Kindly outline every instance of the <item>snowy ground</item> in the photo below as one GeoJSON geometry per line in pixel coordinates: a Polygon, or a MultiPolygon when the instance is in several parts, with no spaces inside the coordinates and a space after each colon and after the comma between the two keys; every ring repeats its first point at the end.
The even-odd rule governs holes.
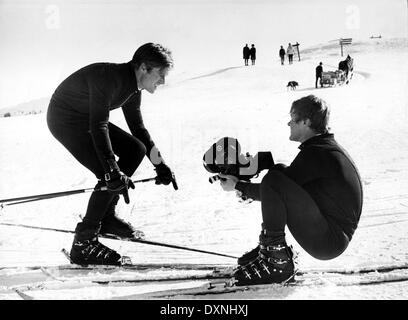
{"type": "MultiPolygon", "coordinates": [[[[169,76],[168,84],[153,95],[144,92],[142,106],[145,123],[167,162],[175,172],[180,189],[176,192],[170,187],[140,184],[131,192],[131,204],[120,203],[120,215],[145,232],[148,239],[239,256],[256,245],[261,223],[260,203],[241,204],[232,193],[223,192],[220,186],[207,183],[209,175],[202,166],[202,155],[213,142],[224,136],[237,137],[245,151],[254,152],[271,149],[276,161],[289,164],[298,151],[298,144],[289,141],[288,114],[291,102],[305,95],[314,94],[327,100],[332,107],[331,126],[337,140],[347,149],[359,168],[363,180],[364,206],[360,224],[349,247],[342,256],[330,261],[320,261],[308,256],[288,233],[288,241],[299,253],[299,268],[356,268],[375,265],[408,264],[408,226],[408,111],[408,59],[406,38],[378,41],[355,43],[349,51],[355,62],[355,73],[350,85],[332,88],[314,89],[314,69],[321,60],[325,70],[334,70],[341,59],[337,45],[320,45],[304,51],[301,62],[283,66],[276,60],[264,65],[248,66],[227,66],[223,69],[210,71],[206,74],[184,73],[169,76]],[[300,85],[296,91],[287,91],[286,83],[295,79],[300,85]]],[[[44,114],[0,119],[0,165],[1,169],[0,198],[4,198],[93,187],[95,180],[49,133],[44,114]]],[[[72,235],[4,226],[0,226],[0,266],[58,265],[67,263],[59,249],[71,247],[72,235]]],[[[283,288],[223,295],[209,298],[229,299],[408,299],[408,285],[406,281],[367,286],[339,286],[333,285],[283,288]]],[[[7,207],[0,211],[0,222],[20,223],[46,227],[73,229],[84,212],[89,194],[73,196],[7,207]]],[[[107,244],[138,263],[212,263],[235,264],[233,259],[150,246],[106,240],[107,244]]],[[[34,297],[42,299],[110,299],[124,297],[139,299],[140,286],[121,287],[95,287],[66,290],[46,290],[33,292],[34,297]]],[[[146,159],[133,178],[140,179],[155,176],[152,167],[146,159]]],[[[8,292],[5,283],[0,283],[0,299],[19,299],[18,294],[8,292]]],[[[121,110],[112,113],[112,122],[126,128],[121,110]]]]}

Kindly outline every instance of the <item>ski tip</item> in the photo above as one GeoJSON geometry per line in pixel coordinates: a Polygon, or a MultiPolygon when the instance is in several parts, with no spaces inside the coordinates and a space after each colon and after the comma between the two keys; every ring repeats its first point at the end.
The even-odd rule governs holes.
{"type": "Polygon", "coordinates": [[[35,299],[31,296],[24,293],[18,289],[14,288],[13,290],[24,300],[33,300],[35,299]]]}
{"type": "Polygon", "coordinates": [[[281,283],[284,286],[288,286],[296,282],[296,278],[295,278],[296,276],[299,271],[299,270],[296,269],[292,275],[287,279],[281,283]]]}
{"type": "Polygon", "coordinates": [[[64,255],[69,261],[72,265],[73,264],[73,260],[72,262],[69,252],[64,248],[62,248],[61,251],[64,255]]]}

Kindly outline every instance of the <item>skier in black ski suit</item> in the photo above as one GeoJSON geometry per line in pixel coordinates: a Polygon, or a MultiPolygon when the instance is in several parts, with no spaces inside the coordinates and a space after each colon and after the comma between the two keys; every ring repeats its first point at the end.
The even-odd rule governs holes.
{"type": "Polygon", "coordinates": [[[291,278],[294,272],[293,253],[285,239],[285,226],[287,226],[293,236],[303,249],[315,258],[323,260],[332,259],[342,254],[347,247],[357,227],[362,210],[363,194],[361,181],[357,168],[348,154],[336,141],[333,134],[328,132],[329,109],[324,101],[311,95],[293,102],[291,109],[291,120],[288,124],[291,130],[290,140],[301,142],[300,151],[290,166],[275,164],[271,158],[269,165],[261,164],[262,168],[269,167],[268,173],[264,176],[261,183],[253,183],[241,181],[233,175],[220,175],[222,188],[227,191],[237,190],[238,194],[261,202],[263,223],[258,246],[238,259],[239,266],[235,274],[237,285],[261,284],[281,282],[291,278]]]}
{"type": "Polygon", "coordinates": [[[121,238],[129,238],[142,236],[132,226],[116,216],[115,209],[120,193],[129,204],[128,188],[135,188],[131,178],[146,154],[154,166],[157,173],[156,184],[168,184],[175,181],[174,174],[165,163],[143,123],[140,107],[142,89],[154,94],[156,87],[165,83],[165,78],[173,63],[170,51],[159,44],[148,43],[138,48],[130,62],[118,64],[112,63],[97,63],[86,66],[72,74],[59,85],[52,96],[47,112],[47,124],[52,134],[81,164],[94,173],[99,181],[95,188],[107,186],[108,191],[93,192],[90,198],[85,216],[75,229],[75,236],[70,255],[73,262],[80,264],[121,264],[121,256],[115,251],[98,242],[98,234],[112,234],[121,238]],[[109,112],[121,107],[131,134],[124,131],[109,121],[109,112]]]}

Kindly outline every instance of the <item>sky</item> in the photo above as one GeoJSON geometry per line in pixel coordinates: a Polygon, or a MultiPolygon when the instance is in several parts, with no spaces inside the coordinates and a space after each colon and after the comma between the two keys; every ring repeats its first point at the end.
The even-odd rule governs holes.
{"type": "Polygon", "coordinates": [[[300,42],[300,48],[345,37],[357,39],[368,39],[371,35],[387,37],[406,37],[408,33],[407,0],[313,0],[309,1],[293,0],[280,1],[260,0],[176,0],[136,0],[132,1],[92,0],[45,1],[41,0],[0,0],[0,108],[51,95],[59,83],[70,74],[81,67],[94,62],[128,62],[137,47],[147,42],[159,42],[172,50],[175,63],[174,73],[190,72],[242,65],[242,47],[247,43],[256,45],[258,63],[271,63],[278,58],[277,54],[280,44],[286,47],[289,42],[300,42]]]}

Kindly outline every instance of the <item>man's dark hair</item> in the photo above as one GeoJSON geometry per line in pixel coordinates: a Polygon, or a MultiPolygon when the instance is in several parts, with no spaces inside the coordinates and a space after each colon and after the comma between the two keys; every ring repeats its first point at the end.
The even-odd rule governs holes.
{"type": "Polygon", "coordinates": [[[161,68],[159,69],[168,68],[173,68],[173,60],[171,51],[159,44],[151,43],[146,43],[138,48],[134,54],[131,62],[135,67],[139,67],[144,62],[147,68],[147,71],[149,71],[153,68],[161,68]]]}
{"type": "Polygon", "coordinates": [[[310,128],[314,130],[317,133],[327,133],[330,129],[328,126],[330,113],[330,109],[328,105],[324,100],[313,95],[310,95],[297,100],[292,103],[291,112],[296,115],[298,121],[309,119],[311,123],[310,128]]]}

